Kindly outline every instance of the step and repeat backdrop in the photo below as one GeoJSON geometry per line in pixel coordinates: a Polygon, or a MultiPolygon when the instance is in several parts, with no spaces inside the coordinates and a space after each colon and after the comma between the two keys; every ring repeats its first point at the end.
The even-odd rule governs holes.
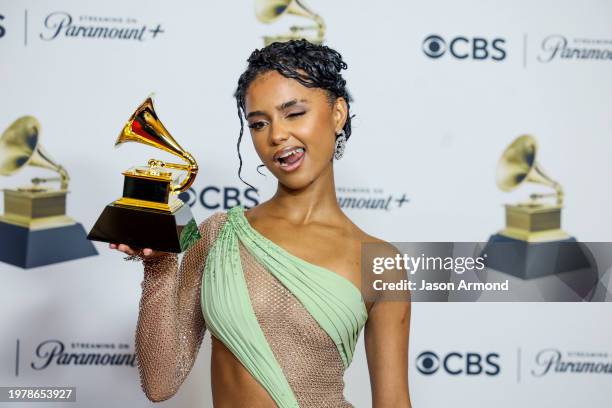
{"type": "MultiPolygon", "coordinates": [[[[76,386],[76,402],[55,403],[59,407],[153,406],[141,391],[133,348],[143,269],[100,242],[90,244],[84,238],[106,205],[122,196],[123,171],[153,158],[180,163],[175,155],[130,141],[114,149],[114,143],[130,115],[149,94],[155,93],[155,111],[172,136],[196,158],[201,169],[193,186],[181,195],[199,222],[213,213],[241,204],[249,208],[270,198],[276,188],[275,180],[260,164],[247,132],[242,140],[243,176],[258,192],[238,180],[237,140],[240,127],[232,92],[251,52],[270,39],[297,32],[339,50],[349,67],[345,74],[352,99],[353,131],[343,159],[334,163],[338,200],[344,211],[366,232],[391,242],[424,241],[484,241],[505,227],[504,205],[523,201],[532,193],[552,193],[552,188],[527,182],[505,192],[496,183],[496,167],[505,150],[520,135],[530,134],[539,146],[533,160],[563,188],[562,228],[583,242],[612,242],[612,3],[600,0],[570,1],[321,1],[134,1],[0,0],[0,187],[4,189],[0,235],[0,386],[76,386]],[[52,239],[40,237],[47,221],[60,231],[52,239]],[[51,191],[31,190],[29,195],[17,188],[31,185],[51,191]]],[[[413,302],[409,357],[411,399],[415,407],[609,407],[612,382],[612,305],[583,295],[584,302],[499,303],[413,302]]],[[[193,370],[177,394],[159,407],[212,406],[210,383],[210,338],[208,332],[193,370]]],[[[363,337],[345,379],[347,399],[357,407],[372,406],[363,337]]],[[[602,274],[604,291],[611,276],[602,274]]]]}

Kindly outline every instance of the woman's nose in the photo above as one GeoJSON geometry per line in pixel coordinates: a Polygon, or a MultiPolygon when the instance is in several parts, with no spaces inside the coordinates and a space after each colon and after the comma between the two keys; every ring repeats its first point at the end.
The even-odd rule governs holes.
{"type": "Polygon", "coordinates": [[[272,124],[271,126],[270,133],[270,138],[272,143],[275,144],[281,144],[289,138],[289,133],[288,129],[284,128],[284,127],[277,124],[276,125],[272,124]]]}

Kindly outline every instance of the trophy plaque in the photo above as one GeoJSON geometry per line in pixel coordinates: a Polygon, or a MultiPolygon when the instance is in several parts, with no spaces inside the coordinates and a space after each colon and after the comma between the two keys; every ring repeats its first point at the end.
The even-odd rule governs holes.
{"type": "Polygon", "coordinates": [[[313,26],[292,26],[289,33],[283,35],[273,36],[264,36],[264,44],[266,46],[274,42],[284,42],[296,39],[305,39],[314,44],[322,44],[324,37],[326,27],[322,18],[318,15],[310,10],[299,0],[256,0],[255,5],[255,11],[257,19],[266,24],[272,23],[278,19],[283,15],[289,14],[304,17],[313,20],[316,24],[313,26]],[[316,30],[316,35],[311,37],[306,37],[301,33],[316,30]]]}
{"type": "Polygon", "coordinates": [[[185,160],[186,164],[169,163],[154,159],[148,160],[148,166],[134,167],[122,173],[124,177],[123,196],[106,207],[89,233],[88,239],[112,243],[123,243],[135,248],[149,248],[160,251],[178,253],[185,251],[200,238],[198,227],[193,217],[189,206],[178,198],[178,193],[187,190],[194,182],[198,169],[195,159],[177,143],[159,120],[154,109],[152,97],[148,97],[137,109],[125,125],[114,146],[132,141],[151,146],[173,154],[185,160]],[[187,172],[179,183],[179,176],[173,170],[187,172]]]}
{"type": "Polygon", "coordinates": [[[546,174],[536,160],[538,148],[535,138],[529,135],[522,135],[515,139],[505,150],[498,162],[496,180],[498,187],[503,191],[510,191],[527,182],[545,185],[554,189],[555,193],[531,194],[528,201],[516,204],[505,204],[506,228],[491,236],[483,251],[487,256],[487,266],[499,271],[527,279],[586,268],[591,266],[579,242],[561,229],[561,212],[563,204],[563,191],[561,185],[546,174]],[[544,201],[548,197],[556,198],[554,202],[544,201]]]}
{"type": "Polygon", "coordinates": [[[92,243],[86,240],[86,234],[82,225],[66,215],[66,200],[69,178],[67,171],[53,160],[39,142],[40,125],[37,119],[31,116],[25,116],[16,120],[0,137],[0,175],[9,176],[27,166],[39,167],[56,172],[60,177],[41,178],[37,177],[31,180],[32,185],[13,189],[4,189],[4,214],[0,215],[0,261],[26,269],[94,255],[98,254],[92,243]],[[45,182],[60,181],[60,189],[46,187],[45,182]]]}

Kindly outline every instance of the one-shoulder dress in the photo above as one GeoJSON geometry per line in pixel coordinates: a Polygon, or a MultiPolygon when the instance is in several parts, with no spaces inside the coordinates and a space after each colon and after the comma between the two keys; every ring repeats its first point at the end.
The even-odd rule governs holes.
{"type": "Polygon", "coordinates": [[[141,306],[154,307],[157,300],[163,310],[160,291],[175,291],[177,303],[158,313],[179,317],[168,330],[155,333],[135,333],[141,338],[137,352],[141,377],[158,378],[144,370],[159,370],[163,376],[148,386],[168,388],[159,392],[171,395],[176,391],[192,367],[206,329],[229,349],[248,371],[266,390],[279,408],[353,407],[344,397],[344,372],[351,363],[359,335],[367,319],[367,310],[360,290],[349,280],[330,270],[313,264],[293,255],[265,237],[252,227],[245,216],[243,206],[238,205],[225,212],[217,211],[199,225],[202,238],[185,253],[179,267],[177,255],[168,256],[156,261],[145,261],[145,273],[142,285],[141,306]],[[169,336],[167,350],[174,349],[173,355],[163,355],[146,347],[149,336],[169,336]],[[160,272],[169,268],[176,270],[176,277],[160,272]],[[148,359],[147,364],[140,364],[141,359],[148,359]]]}

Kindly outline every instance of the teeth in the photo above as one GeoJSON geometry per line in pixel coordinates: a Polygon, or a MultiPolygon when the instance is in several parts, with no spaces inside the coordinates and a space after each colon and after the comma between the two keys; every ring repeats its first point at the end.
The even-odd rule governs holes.
{"type": "Polygon", "coordinates": [[[300,147],[284,153],[277,158],[284,158],[289,156],[290,155],[302,152],[304,151],[304,149],[300,147]]]}
{"type": "Polygon", "coordinates": [[[281,167],[285,167],[289,165],[286,163],[280,160],[280,159],[288,157],[291,155],[303,152],[306,150],[303,148],[299,147],[286,152],[279,156],[278,156],[276,160],[278,161],[281,167]]]}

